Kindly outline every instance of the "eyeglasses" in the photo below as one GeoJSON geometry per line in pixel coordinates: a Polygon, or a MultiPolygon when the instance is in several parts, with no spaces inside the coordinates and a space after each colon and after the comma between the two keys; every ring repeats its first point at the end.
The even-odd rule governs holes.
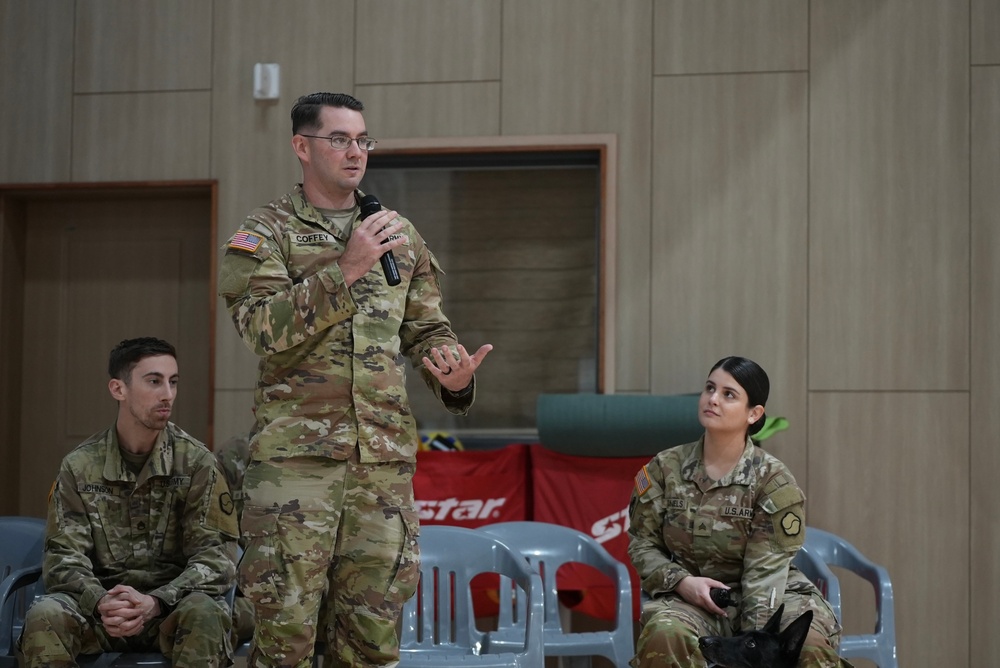
{"type": "Polygon", "coordinates": [[[361,136],[356,138],[352,138],[346,135],[318,136],[299,133],[303,137],[322,139],[329,141],[332,148],[336,150],[347,150],[350,146],[352,142],[356,142],[360,150],[364,151],[368,151],[372,150],[377,142],[376,139],[366,136],[361,136]]]}

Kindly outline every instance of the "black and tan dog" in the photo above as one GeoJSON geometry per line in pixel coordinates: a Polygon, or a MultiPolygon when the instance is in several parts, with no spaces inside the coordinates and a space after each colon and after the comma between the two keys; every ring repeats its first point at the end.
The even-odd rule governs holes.
{"type": "Polygon", "coordinates": [[[782,604],[760,631],[749,631],[729,637],[707,636],[699,638],[699,646],[710,667],[723,668],[795,668],[811,623],[813,612],[809,610],[802,614],[785,629],[780,632],[780,621],[784,606],[782,604]]]}

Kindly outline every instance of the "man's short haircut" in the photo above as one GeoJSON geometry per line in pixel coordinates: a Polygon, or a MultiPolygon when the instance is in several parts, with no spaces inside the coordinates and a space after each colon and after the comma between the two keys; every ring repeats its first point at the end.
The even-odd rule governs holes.
{"type": "Polygon", "coordinates": [[[123,380],[126,384],[130,382],[132,372],[135,367],[142,359],[153,356],[168,355],[177,358],[176,351],[173,345],[161,339],[150,337],[137,338],[124,340],[114,347],[110,353],[108,371],[111,378],[123,380]]]}
{"type": "Polygon", "coordinates": [[[318,130],[320,126],[319,116],[323,107],[346,108],[358,112],[363,111],[364,107],[361,101],[346,93],[316,92],[299,97],[294,104],[291,111],[292,131],[293,136],[303,130],[312,131],[318,130]]]}

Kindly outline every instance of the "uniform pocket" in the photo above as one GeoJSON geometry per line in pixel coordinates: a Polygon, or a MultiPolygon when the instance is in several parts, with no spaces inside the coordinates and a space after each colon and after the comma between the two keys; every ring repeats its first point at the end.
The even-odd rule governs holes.
{"type": "Polygon", "coordinates": [[[281,608],[281,601],[278,594],[277,580],[280,572],[277,557],[279,553],[278,538],[278,512],[248,505],[244,509],[242,520],[242,533],[246,546],[238,568],[238,578],[239,586],[245,597],[257,607],[281,608]]]}
{"type": "Polygon", "coordinates": [[[400,606],[414,594],[419,580],[419,568],[420,560],[418,539],[419,535],[419,519],[415,509],[411,508],[401,509],[400,517],[402,524],[402,544],[399,557],[393,578],[386,592],[386,601],[400,606]]]}
{"type": "Polygon", "coordinates": [[[104,538],[104,545],[95,539],[94,548],[99,560],[107,567],[112,567],[118,564],[122,564],[132,556],[133,549],[131,531],[131,522],[126,511],[125,502],[122,498],[115,496],[106,496],[98,499],[95,504],[97,508],[96,512],[90,512],[92,525],[101,527],[104,538]]]}

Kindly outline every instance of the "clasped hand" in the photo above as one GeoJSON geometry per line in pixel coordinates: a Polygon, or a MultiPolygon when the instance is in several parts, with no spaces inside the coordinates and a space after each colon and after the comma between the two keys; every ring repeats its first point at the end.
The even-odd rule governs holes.
{"type": "Polygon", "coordinates": [[[98,602],[97,611],[100,615],[102,624],[109,636],[119,638],[133,636],[141,632],[147,622],[160,615],[159,600],[152,596],[145,595],[126,585],[119,584],[114,587],[98,602]]]}

